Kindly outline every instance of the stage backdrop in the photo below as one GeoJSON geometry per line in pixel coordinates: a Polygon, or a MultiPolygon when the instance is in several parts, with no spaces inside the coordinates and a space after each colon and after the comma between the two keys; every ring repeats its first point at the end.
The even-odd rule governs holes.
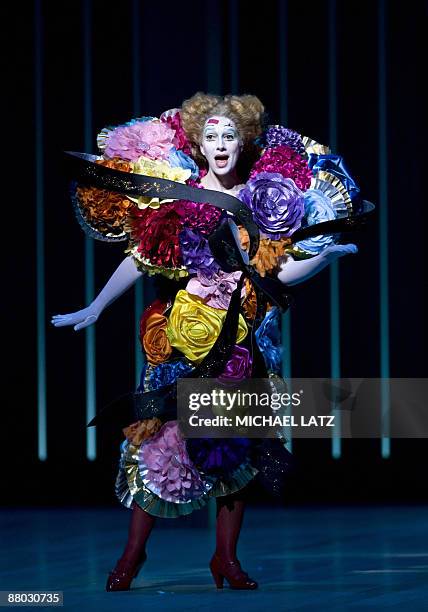
{"type": "MultiPolygon", "coordinates": [[[[10,106],[2,119],[3,161],[3,237],[7,238],[3,276],[3,472],[2,503],[115,503],[112,490],[121,432],[86,430],[88,416],[114,398],[134,387],[139,361],[135,333],[138,314],[154,294],[149,279],[108,308],[91,332],[75,332],[70,328],[55,329],[49,323],[51,315],[80,309],[98,292],[124,256],[122,246],[88,242],[74,219],[63,164],[63,150],[96,152],[96,135],[101,129],[143,115],[158,115],[198,91],[258,95],[265,105],[272,123],[282,123],[342,153],[364,196],[378,207],[365,233],[354,237],[360,254],[341,259],[337,267],[296,288],[296,304],[283,321],[284,373],[296,376],[426,377],[426,300],[424,296],[426,227],[425,142],[422,132],[426,111],[424,95],[426,2],[335,2],[265,1],[256,6],[244,1],[142,2],[129,0],[112,4],[103,1],[9,3],[2,22],[4,43],[2,85],[10,106]]],[[[299,464],[299,477],[290,480],[287,502],[427,498],[418,483],[415,468],[428,449],[425,441],[296,441],[291,444],[299,464]]],[[[262,497],[254,487],[254,501],[262,497]]]]}

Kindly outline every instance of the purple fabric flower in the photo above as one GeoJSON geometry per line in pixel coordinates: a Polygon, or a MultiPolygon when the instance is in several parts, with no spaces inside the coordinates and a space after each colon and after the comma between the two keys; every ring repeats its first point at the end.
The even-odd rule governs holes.
{"type": "MultiPolygon", "coordinates": [[[[215,308],[224,309],[228,310],[232,294],[237,285],[242,273],[239,271],[228,273],[220,270],[214,274],[208,275],[198,269],[197,276],[191,279],[186,286],[186,291],[203,299],[206,304],[215,308]]],[[[246,292],[244,285],[240,296],[245,298],[246,292]]]]}
{"type": "Polygon", "coordinates": [[[266,133],[266,143],[268,147],[274,147],[282,145],[289,146],[300,155],[305,156],[305,148],[300,134],[292,130],[279,125],[274,125],[269,127],[266,133]]]}
{"type": "Polygon", "coordinates": [[[148,489],[166,501],[176,502],[185,502],[198,497],[204,492],[203,483],[199,474],[188,455],[185,442],[181,435],[177,421],[167,421],[157,433],[142,444],[138,452],[138,468],[144,483],[148,489]]]}
{"type": "Polygon", "coordinates": [[[243,438],[232,438],[228,439],[210,438],[188,438],[186,442],[187,451],[191,460],[198,469],[208,474],[227,477],[243,463],[247,460],[249,451],[252,445],[250,440],[243,438]]]}
{"type": "Polygon", "coordinates": [[[289,236],[300,227],[302,218],[304,214],[304,201],[303,194],[292,179],[284,178],[281,174],[265,172],[261,172],[256,176],[249,180],[245,188],[240,192],[238,197],[252,210],[255,222],[273,239],[278,239],[289,236]]]}
{"type": "Polygon", "coordinates": [[[180,232],[179,237],[182,259],[184,264],[190,273],[195,273],[200,270],[209,276],[215,274],[220,269],[212,254],[207,240],[200,234],[188,228],[186,228],[180,232]]]}
{"type": "Polygon", "coordinates": [[[224,370],[220,376],[218,376],[218,380],[223,383],[234,382],[238,382],[250,376],[251,376],[252,358],[247,348],[239,345],[235,345],[231,356],[226,365],[224,370]]]}

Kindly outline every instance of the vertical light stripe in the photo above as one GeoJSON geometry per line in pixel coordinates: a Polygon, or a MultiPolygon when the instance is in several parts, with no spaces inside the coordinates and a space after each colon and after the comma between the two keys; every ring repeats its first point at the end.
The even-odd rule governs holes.
{"type": "MultiPolygon", "coordinates": [[[[133,116],[137,117],[141,115],[141,52],[140,29],[141,18],[140,7],[140,0],[133,0],[132,5],[132,68],[133,66],[132,79],[133,109],[133,116]]],[[[134,289],[134,322],[135,354],[135,386],[137,387],[139,383],[141,370],[143,366],[143,355],[141,349],[139,338],[139,325],[140,317],[144,307],[143,281],[140,278],[136,283],[134,289]]]]}
{"type": "MultiPolygon", "coordinates": [[[[287,45],[288,23],[288,4],[286,0],[278,0],[278,14],[279,18],[278,23],[279,53],[279,63],[280,111],[280,118],[281,124],[286,126],[288,122],[288,54],[287,45]]],[[[282,345],[284,350],[283,355],[282,373],[284,377],[291,378],[291,314],[289,310],[282,317],[282,345]]]]}
{"type": "Polygon", "coordinates": [[[45,220],[44,203],[44,175],[43,150],[44,146],[43,135],[44,131],[43,118],[43,51],[42,47],[43,41],[43,24],[41,10],[41,0],[35,0],[34,11],[34,61],[35,115],[35,158],[36,216],[36,278],[37,312],[37,380],[38,430],[38,458],[43,461],[47,459],[47,433],[46,410],[46,335],[45,323],[46,317],[45,294],[45,277],[44,224],[45,220]]]}
{"type": "MultiPolygon", "coordinates": [[[[282,125],[287,126],[288,120],[288,49],[287,45],[288,41],[288,4],[287,0],[278,0],[278,29],[277,34],[278,38],[279,60],[279,78],[280,112],[280,121],[282,125]]],[[[282,377],[290,379],[292,374],[291,355],[291,313],[289,309],[281,318],[281,343],[283,348],[282,363],[282,377]]],[[[287,446],[290,451],[292,450],[292,427],[287,427],[284,432],[287,439],[287,446]]]]}
{"type": "MultiPolygon", "coordinates": [[[[91,44],[92,22],[92,0],[82,0],[83,4],[83,102],[84,130],[84,150],[88,152],[92,150],[92,61],[91,44]]],[[[94,418],[96,411],[96,365],[95,342],[95,325],[90,325],[85,331],[86,377],[86,423],[94,418]]],[[[94,298],[94,244],[92,239],[85,237],[85,298],[86,304],[90,304],[94,298]]],[[[87,459],[92,460],[96,459],[96,427],[86,428],[86,451],[87,459]]]]}
{"type": "MultiPolygon", "coordinates": [[[[328,38],[329,42],[328,52],[329,58],[329,146],[334,153],[337,148],[337,66],[336,62],[337,52],[337,11],[336,0],[329,0],[328,6],[329,36],[328,38]]],[[[337,260],[330,265],[330,326],[331,378],[340,378],[340,315],[339,292],[339,264],[337,260]]],[[[333,458],[338,458],[341,456],[340,417],[340,411],[335,409],[335,422],[336,426],[333,431],[332,442],[332,454],[333,458]]]]}
{"type": "Polygon", "coordinates": [[[381,441],[381,453],[383,458],[388,458],[390,454],[389,421],[390,403],[388,380],[390,376],[389,333],[389,306],[388,257],[388,172],[387,159],[388,155],[387,130],[386,51],[386,0],[379,0],[378,6],[378,119],[379,133],[378,137],[379,143],[378,149],[379,171],[379,241],[380,281],[380,375],[382,379],[381,394],[381,408],[384,434],[381,441]]]}
{"type": "Polygon", "coordinates": [[[238,0],[229,0],[228,6],[229,10],[229,17],[228,21],[229,25],[229,50],[230,55],[229,59],[230,73],[230,93],[235,94],[239,94],[239,23],[238,0]]]}

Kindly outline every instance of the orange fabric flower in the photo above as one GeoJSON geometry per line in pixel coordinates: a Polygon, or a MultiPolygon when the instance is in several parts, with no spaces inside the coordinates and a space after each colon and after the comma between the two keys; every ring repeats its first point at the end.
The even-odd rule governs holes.
{"type": "MultiPolygon", "coordinates": [[[[124,195],[107,190],[93,187],[84,187],[78,186],[76,191],[82,213],[86,221],[97,230],[104,233],[120,230],[130,207],[134,204],[124,195]]],[[[110,160],[96,160],[99,164],[107,167],[126,172],[130,172],[130,164],[118,159],[110,160]]]]}
{"type": "MultiPolygon", "coordinates": [[[[285,255],[285,248],[292,243],[290,238],[283,238],[279,240],[274,240],[267,238],[262,238],[260,241],[259,248],[256,254],[250,263],[263,278],[268,273],[273,271],[277,267],[279,258],[285,255]]],[[[240,234],[241,245],[244,250],[248,251],[249,247],[249,237],[247,231],[242,227],[239,228],[240,234]]]]}
{"type": "Polygon", "coordinates": [[[123,433],[129,442],[135,446],[139,446],[142,442],[155,434],[160,429],[162,425],[162,421],[155,417],[154,418],[141,420],[136,422],[132,424],[127,427],[123,428],[123,433]]]}
{"type": "Polygon", "coordinates": [[[170,357],[172,350],[171,345],[166,333],[166,329],[168,320],[164,315],[155,312],[146,320],[146,330],[143,339],[143,346],[149,363],[153,365],[157,365],[165,361],[170,357]]]}
{"type": "Polygon", "coordinates": [[[245,282],[246,296],[243,302],[242,307],[247,318],[247,319],[252,320],[254,319],[256,313],[257,301],[256,295],[253,284],[251,282],[248,278],[245,278],[245,282]]]}

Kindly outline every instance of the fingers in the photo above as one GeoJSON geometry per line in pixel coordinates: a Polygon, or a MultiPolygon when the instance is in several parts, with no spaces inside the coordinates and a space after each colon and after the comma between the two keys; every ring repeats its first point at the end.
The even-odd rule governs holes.
{"type": "Polygon", "coordinates": [[[338,258],[348,254],[354,254],[358,252],[358,247],[354,244],[345,244],[331,245],[325,249],[324,254],[332,261],[338,258]]]}
{"type": "Polygon", "coordinates": [[[54,315],[51,320],[51,323],[56,327],[60,327],[74,324],[79,320],[73,312],[72,314],[64,315],[54,315]]]}
{"type": "Polygon", "coordinates": [[[358,252],[358,247],[354,244],[347,244],[345,245],[337,245],[340,247],[339,252],[339,256],[345,255],[348,254],[354,254],[358,252]]]}
{"type": "Polygon", "coordinates": [[[74,330],[77,331],[86,327],[96,322],[97,318],[95,315],[90,315],[83,321],[74,326],[74,330]]]}
{"type": "Polygon", "coordinates": [[[89,315],[84,311],[80,311],[64,315],[54,315],[51,320],[51,323],[56,327],[60,327],[74,325],[74,329],[77,331],[94,323],[95,323],[98,317],[96,314],[89,315]]]}

